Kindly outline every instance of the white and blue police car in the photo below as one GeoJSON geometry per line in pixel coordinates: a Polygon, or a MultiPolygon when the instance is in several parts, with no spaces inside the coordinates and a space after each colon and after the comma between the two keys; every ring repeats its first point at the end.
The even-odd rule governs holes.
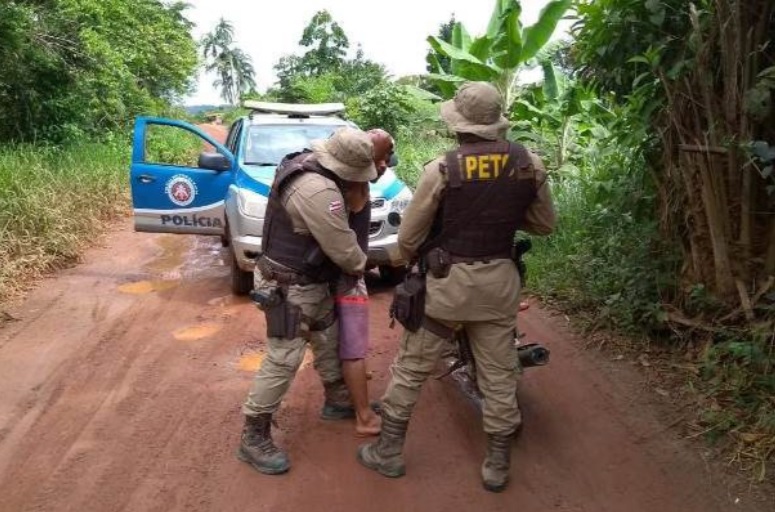
{"type": "MultiPolygon", "coordinates": [[[[136,231],[220,236],[229,253],[232,292],[245,295],[253,288],[253,272],[256,259],[260,254],[263,222],[268,196],[277,166],[285,155],[307,148],[311,140],[327,138],[338,128],[355,125],[341,117],[345,107],[341,103],[304,105],[258,102],[244,102],[251,113],[235,121],[230,127],[225,145],[218,142],[198,127],[182,121],[151,117],[138,117],[135,122],[131,168],[131,187],[135,227],[136,231]],[[158,162],[159,157],[149,158],[146,145],[154,125],[183,130],[200,138],[215,150],[200,153],[196,165],[187,166],[158,162]]],[[[388,252],[396,243],[400,216],[412,197],[412,192],[390,168],[376,183],[371,184],[372,214],[369,236],[368,268],[377,267],[385,280],[397,280],[404,269],[391,267],[388,252]]]]}

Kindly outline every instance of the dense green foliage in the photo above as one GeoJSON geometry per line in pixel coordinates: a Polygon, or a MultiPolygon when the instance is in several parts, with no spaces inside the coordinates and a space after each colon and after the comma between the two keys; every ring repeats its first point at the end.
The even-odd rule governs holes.
{"type": "Polygon", "coordinates": [[[430,36],[428,40],[434,52],[428,55],[428,60],[434,73],[430,76],[444,96],[451,97],[459,84],[469,80],[492,82],[503,94],[508,109],[516,97],[519,73],[539,52],[549,40],[558,22],[571,4],[571,0],[552,0],[547,3],[535,24],[524,28],[520,19],[522,9],[519,0],[496,0],[486,33],[473,39],[462,23],[456,22],[453,26],[450,42],[441,37],[430,36]],[[448,61],[448,69],[443,66],[448,61]]]}
{"type": "Polygon", "coordinates": [[[316,13],[304,30],[299,45],[307,50],[301,55],[290,55],[282,57],[275,67],[278,78],[277,87],[268,91],[266,98],[289,102],[310,103],[341,102],[346,104],[348,117],[364,129],[380,127],[396,134],[400,128],[412,124],[415,113],[423,109],[418,104],[421,100],[411,92],[415,90],[390,81],[383,66],[366,58],[360,46],[356,49],[354,58],[348,58],[349,38],[326,10],[316,13]]]}
{"type": "Polygon", "coordinates": [[[44,1],[5,1],[0,4],[0,95],[0,141],[45,139],[54,140],[72,139],[85,133],[98,134],[124,125],[137,113],[162,111],[171,99],[179,97],[187,91],[197,63],[195,43],[190,34],[191,25],[184,17],[185,4],[179,3],[169,4],[156,0],[48,0],[44,1]]]}
{"type": "Polygon", "coordinates": [[[775,446],[775,414],[771,398],[775,389],[775,294],[772,287],[775,280],[775,183],[772,176],[774,111],[772,107],[775,23],[772,2],[703,1],[693,6],[681,1],[580,0],[575,3],[579,17],[569,51],[554,52],[554,63],[542,62],[548,75],[542,87],[523,88],[512,110],[514,135],[539,150],[549,165],[561,219],[556,234],[546,240],[537,240],[531,259],[531,289],[556,299],[567,308],[586,311],[595,325],[614,326],[639,336],[649,335],[696,356],[699,380],[692,384],[701,413],[696,428],[737,448],[735,457],[754,461],[761,478],[775,446]],[[564,78],[557,68],[570,69],[573,78],[564,78]]]}

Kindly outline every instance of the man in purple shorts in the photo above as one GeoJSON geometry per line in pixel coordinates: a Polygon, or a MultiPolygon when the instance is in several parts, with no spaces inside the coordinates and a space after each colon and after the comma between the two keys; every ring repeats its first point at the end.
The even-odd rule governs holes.
{"type": "MultiPolygon", "coordinates": [[[[370,406],[368,395],[367,374],[365,360],[369,347],[368,318],[368,295],[363,277],[355,278],[345,275],[338,284],[335,300],[339,316],[339,356],[342,363],[342,374],[351,396],[352,403],[356,414],[356,434],[360,436],[379,435],[381,427],[381,419],[370,406]]],[[[368,230],[370,222],[369,193],[368,183],[351,184],[343,195],[349,214],[349,224],[357,236],[359,246],[366,253],[368,249],[368,230]]],[[[374,146],[374,162],[379,177],[384,173],[394,149],[394,142],[390,134],[379,128],[367,132],[374,146]]]]}

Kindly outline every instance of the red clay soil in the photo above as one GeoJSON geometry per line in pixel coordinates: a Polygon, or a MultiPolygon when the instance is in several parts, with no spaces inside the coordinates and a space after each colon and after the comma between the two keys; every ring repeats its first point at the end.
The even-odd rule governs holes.
{"type": "MultiPolygon", "coordinates": [[[[264,351],[264,317],[246,300],[229,295],[228,268],[218,241],[212,238],[134,233],[128,221],[106,238],[104,245],[87,253],[84,263],[41,283],[24,303],[8,311],[14,319],[0,327],[0,511],[391,511],[641,511],[670,512],[773,511],[772,503],[757,502],[702,460],[696,447],[678,441],[648,402],[649,393],[629,365],[608,363],[565,330],[561,322],[536,306],[521,314],[521,329],[553,350],[551,366],[527,371],[520,391],[526,429],[513,448],[513,485],[500,496],[482,490],[478,470],[486,446],[476,410],[448,380],[429,382],[417,407],[406,445],[407,476],[393,481],[361,468],[353,457],[358,443],[351,422],[325,422],[318,418],[323,391],[312,365],[304,364],[279,414],[276,441],[288,450],[294,468],[286,476],[262,476],[234,457],[242,424],[240,406],[264,351]]],[[[377,398],[384,389],[400,331],[389,329],[386,310],[392,291],[377,282],[372,283],[372,394],[377,398]]]]}
{"type": "MultiPolygon", "coordinates": [[[[197,124],[200,129],[212,137],[217,141],[223,144],[228,135],[228,131],[227,127],[221,124],[209,123],[197,124]]],[[[205,142],[204,147],[204,151],[213,151],[214,149],[211,144],[205,142]]]]}

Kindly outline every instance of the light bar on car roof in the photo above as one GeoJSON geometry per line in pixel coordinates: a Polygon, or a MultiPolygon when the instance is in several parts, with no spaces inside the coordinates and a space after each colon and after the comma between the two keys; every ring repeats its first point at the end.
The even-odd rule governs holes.
{"type": "Polygon", "coordinates": [[[300,104],[278,103],[247,100],[243,102],[243,107],[251,110],[257,112],[293,115],[312,116],[320,116],[340,114],[345,111],[345,105],[341,103],[309,104],[300,104]]]}

